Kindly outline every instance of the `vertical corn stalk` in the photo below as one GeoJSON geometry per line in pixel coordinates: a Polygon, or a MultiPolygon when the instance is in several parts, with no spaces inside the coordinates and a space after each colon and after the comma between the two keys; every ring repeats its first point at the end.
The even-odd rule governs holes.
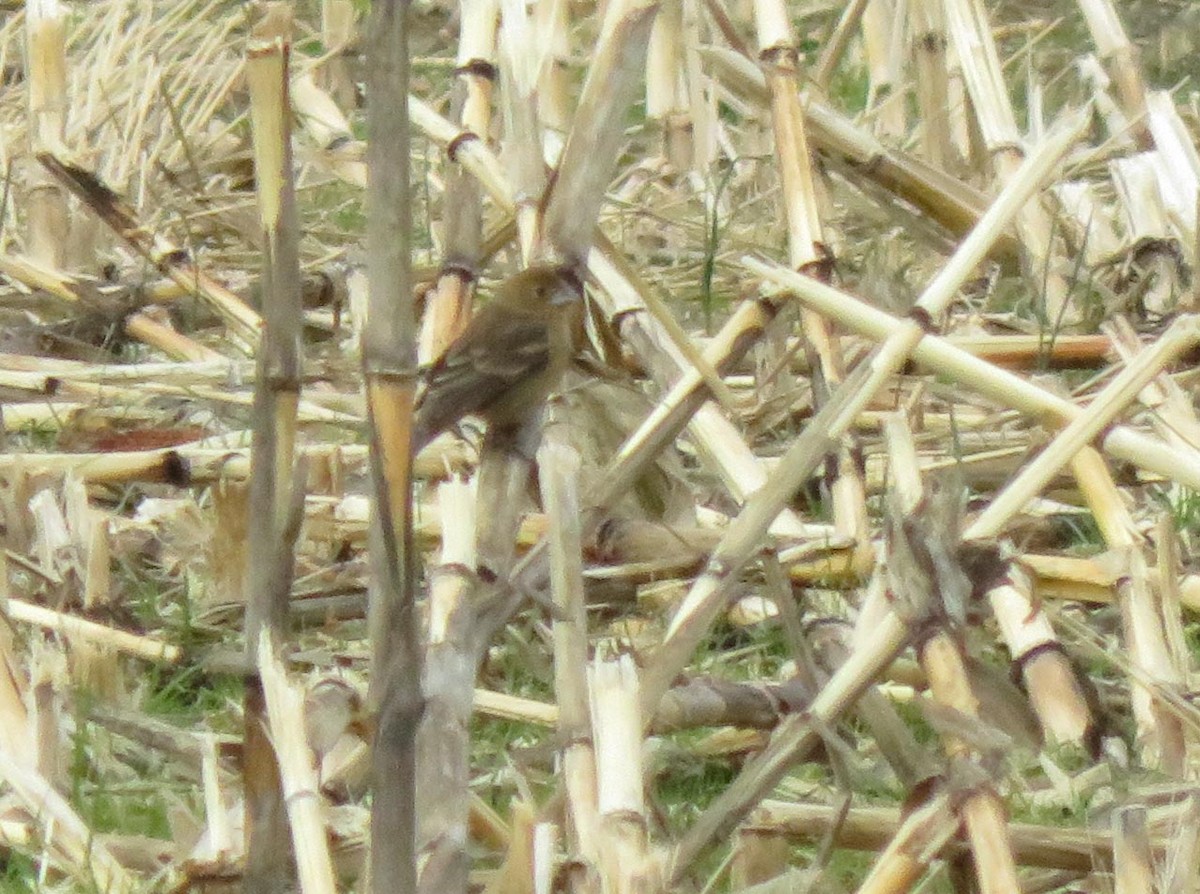
{"type": "Polygon", "coordinates": [[[903,142],[907,129],[905,95],[902,83],[902,57],[899,51],[899,31],[903,23],[902,4],[889,0],[870,0],[864,12],[862,23],[863,42],[866,53],[869,76],[867,107],[874,118],[874,132],[890,142],[903,142]]]}
{"type": "Polygon", "coordinates": [[[1156,890],[1154,856],[1151,848],[1148,812],[1145,805],[1136,803],[1123,806],[1114,811],[1112,819],[1113,845],[1113,889],[1116,894],[1151,894],[1156,890]]]}
{"type": "Polygon", "coordinates": [[[682,0],[665,0],[652,30],[647,60],[646,116],[656,123],[662,136],[662,154],[677,172],[686,173],[693,168],[693,144],[694,134],[686,80],[689,74],[685,65],[682,0]]]}
{"type": "Polygon", "coordinates": [[[318,768],[314,760],[314,752],[304,733],[308,717],[303,688],[289,681],[276,644],[268,630],[259,639],[257,666],[267,710],[265,719],[269,723],[270,737],[277,758],[296,858],[296,875],[300,894],[336,894],[336,887],[325,822],[325,806],[319,792],[320,784],[318,768]]]}
{"type": "MultiPolygon", "coordinates": [[[[65,514],[73,542],[80,558],[78,567],[83,585],[83,602],[85,609],[99,613],[109,609],[111,602],[110,553],[107,517],[104,513],[90,507],[86,486],[73,471],[64,478],[62,491],[65,514]]],[[[125,668],[117,660],[117,652],[107,648],[78,640],[71,642],[72,672],[80,682],[103,700],[115,700],[124,689],[125,668]]]]}
{"type": "MultiPolygon", "coordinates": [[[[26,59],[30,120],[31,153],[62,154],[67,115],[66,6],[58,0],[31,0],[26,5],[26,59]]],[[[66,265],[68,238],[68,211],[66,189],[39,166],[33,174],[28,194],[26,251],[34,259],[54,269],[61,269],[66,265]]]]}
{"type": "MultiPolygon", "coordinates": [[[[460,163],[453,148],[448,153],[444,208],[445,245],[442,263],[435,289],[428,294],[420,342],[424,357],[437,358],[462,330],[470,318],[473,283],[478,274],[482,236],[482,201],[479,183],[460,163]]],[[[497,6],[496,0],[464,0],[460,3],[461,25],[456,69],[457,79],[453,101],[457,117],[463,128],[462,142],[488,134],[491,128],[491,103],[496,75],[494,60],[497,6]]]]}
{"type": "Polygon", "coordinates": [[[306,72],[292,79],[290,87],[292,104],[297,120],[317,146],[321,147],[330,172],[345,182],[360,188],[366,187],[366,170],[361,158],[361,144],[355,138],[348,119],[330,93],[319,87],[311,72],[306,72]]]}
{"type": "Polygon", "coordinates": [[[491,104],[496,81],[495,48],[498,0],[460,0],[461,25],[459,46],[456,62],[456,75],[465,88],[465,99],[460,117],[464,127],[478,135],[485,135],[490,132],[491,104]]]}
{"type": "Polygon", "coordinates": [[[556,420],[552,412],[539,453],[540,486],[549,521],[551,590],[559,615],[553,623],[555,690],[559,707],[558,729],[562,743],[562,770],[567,802],[571,851],[582,861],[585,875],[597,871],[599,864],[595,745],[588,706],[587,677],[587,624],[583,575],[581,519],[583,515],[578,492],[579,454],[570,444],[565,424],[556,420]]]}
{"type": "Polygon", "coordinates": [[[542,223],[543,250],[569,265],[582,264],[591,248],[601,205],[625,140],[622,123],[633,102],[638,84],[635,73],[643,70],[651,27],[659,5],[647,0],[620,0],[607,9],[601,43],[585,81],[575,116],[551,189],[544,203],[545,210],[542,223]]]}
{"type": "Polygon", "coordinates": [[[368,203],[367,207],[368,325],[363,332],[362,347],[370,428],[374,508],[371,525],[372,580],[369,613],[373,663],[368,702],[377,715],[373,759],[375,794],[372,806],[370,875],[373,892],[407,894],[416,890],[415,841],[415,733],[422,709],[415,596],[415,562],[411,513],[411,423],[416,381],[415,325],[411,297],[411,225],[408,92],[408,0],[377,0],[372,6],[368,38],[368,203]]]}
{"type": "Polygon", "coordinates": [[[1160,580],[1157,585],[1152,581],[1146,554],[1148,546],[1106,464],[1095,448],[1088,447],[1080,450],[1071,463],[1072,470],[1108,547],[1124,555],[1129,566],[1114,590],[1121,614],[1122,632],[1130,664],[1131,705],[1138,732],[1137,742],[1143,765],[1157,767],[1173,778],[1183,779],[1187,768],[1188,730],[1176,706],[1161,696],[1180,691],[1183,683],[1177,665],[1173,662],[1158,606],[1157,590],[1165,584],[1160,580]]]}
{"type": "MultiPolygon", "coordinates": [[[[828,276],[824,239],[818,215],[814,181],[803,114],[798,91],[800,79],[800,55],[792,35],[785,7],[777,0],[757,0],[755,11],[757,35],[770,98],[776,150],[782,183],[782,199],[788,239],[789,264],[798,271],[825,280],[828,276]]],[[[844,448],[837,450],[831,492],[836,530],[866,545],[867,536],[864,486],[851,450],[844,448]]],[[[819,406],[844,378],[844,366],[838,341],[824,318],[808,310],[801,310],[801,324],[813,371],[814,400],[819,406]]]]}
{"type": "Polygon", "coordinates": [[[539,248],[540,232],[540,200],[545,191],[546,177],[536,90],[544,53],[537,43],[537,34],[522,2],[506,2],[503,6],[503,19],[501,32],[502,88],[502,104],[505,127],[505,160],[515,201],[519,248],[523,265],[528,265],[539,248]]]}
{"type": "Polygon", "coordinates": [[[466,481],[454,480],[441,485],[438,494],[443,523],[441,565],[430,570],[428,640],[423,671],[424,711],[417,734],[417,818],[416,837],[423,867],[417,890],[431,894],[465,894],[468,888],[469,741],[469,725],[472,709],[476,664],[472,650],[473,607],[471,603],[475,557],[474,528],[475,500],[466,481]]]}
{"type": "MultiPolygon", "coordinates": [[[[571,85],[567,66],[570,49],[568,6],[566,0],[538,0],[535,16],[539,45],[544,47],[548,58],[542,68],[538,86],[539,118],[545,128],[559,141],[569,128],[571,108],[571,85]]],[[[556,163],[561,141],[551,156],[556,163]]]]}
{"type": "Polygon", "coordinates": [[[598,844],[602,890],[614,894],[652,894],[663,889],[660,866],[651,853],[642,772],[643,720],[638,709],[639,700],[637,672],[631,656],[624,655],[612,660],[596,659],[589,671],[592,723],[595,736],[597,773],[598,844]]]}
{"type": "Polygon", "coordinates": [[[355,39],[355,16],[353,0],[321,0],[321,32],[325,50],[329,55],[320,69],[319,84],[330,94],[342,110],[352,108],[356,99],[354,83],[346,63],[345,55],[349,46],[355,39]]]}
{"type": "Polygon", "coordinates": [[[950,78],[946,59],[947,45],[942,0],[911,0],[915,89],[920,123],[919,127],[921,154],[923,158],[942,171],[954,172],[962,169],[963,159],[957,155],[951,123],[962,118],[962,107],[955,108],[950,105],[950,78]]]}
{"type": "Polygon", "coordinates": [[[1094,737],[1096,726],[1084,692],[1049,620],[1044,613],[1035,610],[1034,585],[1031,575],[1017,563],[1011,563],[1002,578],[988,591],[987,597],[1015,667],[1019,673],[1046,741],[1084,746],[1094,737]]]}
{"type": "MultiPolygon", "coordinates": [[[[247,78],[251,100],[251,120],[264,250],[262,303],[264,326],[258,354],[252,448],[246,630],[248,668],[256,668],[260,638],[267,636],[277,645],[284,641],[293,568],[293,549],[303,505],[303,487],[293,479],[297,411],[300,394],[300,308],[299,233],[293,185],[288,82],[290,15],[287,4],[271,4],[247,46],[247,78]]],[[[286,813],[276,756],[267,731],[266,708],[260,675],[250,669],[246,675],[244,768],[247,850],[245,885],[248,892],[285,891],[292,875],[286,813]]]]}
{"type": "Polygon", "coordinates": [[[682,0],[682,37],[684,44],[684,69],[687,110],[686,124],[690,131],[689,148],[689,160],[694,172],[712,171],[719,154],[719,129],[716,86],[702,64],[700,47],[710,41],[701,9],[701,0],[682,0]]]}
{"type": "MultiPolygon", "coordinates": [[[[985,8],[978,0],[947,0],[945,9],[949,32],[954,43],[978,124],[996,178],[1002,185],[1014,176],[1023,156],[1021,136],[1007,91],[985,8]]],[[[1078,322],[1079,310],[1069,306],[1069,285],[1062,272],[1066,265],[1056,244],[1052,218],[1040,201],[1031,201],[1020,212],[1015,223],[1028,260],[1027,275],[1043,293],[1044,324],[1051,330],[1078,322]]]]}
{"type": "Polygon", "coordinates": [[[1079,0],[1079,5],[1097,48],[1100,59],[1115,85],[1119,102],[1140,148],[1149,149],[1153,143],[1147,121],[1146,86],[1140,70],[1138,50],[1129,39],[1111,0],[1079,0]]]}
{"type": "MultiPolygon", "coordinates": [[[[924,495],[911,431],[903,414],[894,414],[886,421],[885,434],[895,488],[889,519],[888,577],[899,598],[905,589],[926,591],[922,596],[933,609],[925,640],[917,645],[917,654],[935,701],[973,720],[979,721],[979,703],[974,693],[963,660],[961,637],[955,635],[946,621],[964,612],[972,584],[955,559],[960,542],[958,492],[927,485],[924,495]]],[[[987,779],[976,782],[958,806],[974,856],[979,889],[984,894],[1000,894],[1020,889],[1008,835],[1005,804],[987,779]]],[[[953,765],[976,761],[976,755],[966,741],[944,733],[942,742],[953,765]]]]}
{"type": "Polygon", "coordinates": [[[1149,118],[1148,123],[1157,151],[1152,157],[1159,160],[1159,181],[1169,185],[1160,187],[1159,197],[1172,227],[1180,233],[1185,252],[1195,251],[1197,234],[1200,230],[1197,220],[1197,196],[1200,192],[1200,156],[1170,94],[1165,91],[1155,91],[1146,97],[1149,118]]]}
{"type": "Polygon", "coordinates": [[[1173,825],[1173,834],[1169,834],[1165,853],[1161,859],[1162,874],[1158,889],[1165,894],[1189,894],[1194,891],[1195,867],[1200,864],[1200,794],[1192,791],[1182,797],[1177,820],[1173,825]]]}

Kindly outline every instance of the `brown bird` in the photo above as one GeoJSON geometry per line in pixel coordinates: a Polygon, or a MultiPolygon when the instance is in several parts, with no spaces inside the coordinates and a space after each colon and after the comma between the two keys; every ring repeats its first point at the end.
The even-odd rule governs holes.
{"type": "Polygon", "coordinates": [[[425,372],[425,390],[418,398],[413,426],[414,453],[466,415],[478,415],[494,429],[516,429],[535,417],[571,362],[575,352],[576,335],[582,321],[582,283],[569,268],[543,265],[530,267],[503,281],[488,304],[472,318],[463,332],[425,372]]]}

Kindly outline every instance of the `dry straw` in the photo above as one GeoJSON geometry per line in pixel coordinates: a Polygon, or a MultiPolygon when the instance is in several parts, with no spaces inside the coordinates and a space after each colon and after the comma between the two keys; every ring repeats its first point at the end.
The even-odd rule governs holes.
{"type": "Polygon", "coordinates": [[[1052,21],[1018,20],[1013,4],[874,0],[798,11],[780,3],[613,0],[596,12],[561,1],[462,0],[457,9],[378,2],[361,22],[351,0],[236,8],[217,0],[66,5],[38,0],[0,23],[3,313],[0,597],[14,631],[0,631],[0,773],[14,798],[0,840],[37,861],[40,885],[180,889],[233,881],[249,890],[532,891],[782,890],[817,884],[839,848],[873,851],[859,891],[903,891],[972,865],[982,892],[1072,886],[1185,891],[1197,855],[1194,678],[1183,613],[1200,607],[1200,578],[1187,568],[1200,459],[1190,363],[1200,338],[1187,267],[1195,261],[1199,165],[1184,97],[1153,82],[1183,28],[1152,45],[1130,39],[1136,7],[1087,0],[1052,21]],[[496,277],[541,261],[569,266],[587,289],[587,355],[521,449],[468,422],[414,457],[408,442],[421,369],[458,336],[496,277]],[[96,834],[86,820],[161,760],[173,800],[205,807],[196,819],[172,809],[174,843],[96,834]],[[244,704],[211,698],[191,730],[139,713],[146,692],[184,691],[229,672],[248,677],[244,704]],[[669,785],[699,761],[734,768],[678,816],[669,785]],[[1079,829],[1016,821],[1025,805],[1070,809],[1079,829]],[[56,786],[86,760],[74,808],[56,786]],[[874,804],[891,785],[905,794],[905,813],[874,804]],[[65,680],[93,687],[94,705],[73,704],[65,680]],[[803,842],[812,865],[788,873],[789,852],[803,842]],[[1120,759],[1068,770],[1102,747],[1120,759]],[[310,668],[332,702],[295,682],[310,668]]]}

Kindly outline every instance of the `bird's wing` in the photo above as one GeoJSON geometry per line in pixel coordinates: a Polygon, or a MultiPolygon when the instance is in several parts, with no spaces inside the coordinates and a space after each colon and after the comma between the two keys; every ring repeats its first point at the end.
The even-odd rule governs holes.
{"type": "Polygon", "coordinates": [[[439,360],[430,367],[425,376],[425,389],[417,405],[419,427],[431,435],[447,428],[463,416],[484,410],[515,384],[544,370],[549,360],[549,337],[545,319],[481,314],[439,360]]]}

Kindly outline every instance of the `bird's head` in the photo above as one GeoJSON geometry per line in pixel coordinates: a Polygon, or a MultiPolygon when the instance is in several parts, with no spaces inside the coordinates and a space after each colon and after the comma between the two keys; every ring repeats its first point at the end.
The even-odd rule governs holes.
{"type": "Polygon", "coordinates": [[[522,296],[531,306],[538,307],[567,305],[577,301],[582,296],[583,285],[577,274],[569,268],[549,265],[534,265],[510,278],[503,284],[503,290],[515,297],[522,296]]]}

